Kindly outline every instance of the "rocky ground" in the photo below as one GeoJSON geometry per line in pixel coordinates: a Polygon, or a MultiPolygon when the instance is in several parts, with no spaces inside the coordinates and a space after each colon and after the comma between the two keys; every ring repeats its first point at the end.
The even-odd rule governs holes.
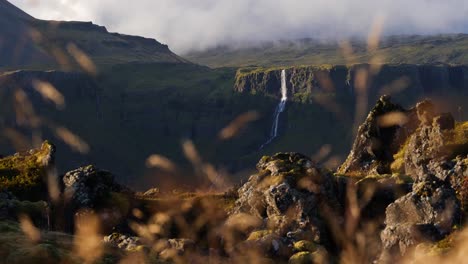
{"type": "Polygon", "coordinates": [[[308,157],[298,153],[281,153],[261,158],[257,165],[257,172],[241,186],[224,193],[183,193],[163,194],[155,187],[144,193],[137,193],[116,182],[112,173],[89,165],[58,176],[54,169],[55,147],[46,141],[41,148],[0,158],[0,262],[11,263],[203,263],[365,263],[422,262],[427,260],[451,263],[463,263],[463,252],[467,249],[464,228],[466,219],[468,195],[468,122],[456,122],[449,113],[436,113],[430,100],[421,102],[411,109],[405,109],[383,95],[360,127],[352,149],[346,161],[335,172],[322,168],[308,157]]]}

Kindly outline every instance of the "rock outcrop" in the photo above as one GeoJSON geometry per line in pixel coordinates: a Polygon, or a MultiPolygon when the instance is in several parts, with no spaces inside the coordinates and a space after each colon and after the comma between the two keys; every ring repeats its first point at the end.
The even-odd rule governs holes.
{"type": "Polygon", "coordinates": [[[459,201],[454,190],[447,184],[435,177],[429,176],[425,180],[415,184],[412,192],[400,198],[386,208],[386,217],[385,222],[386,226],[381,235],[384,251],[382,258],[383,261],[388,261],[392,258],[397,258],[401,254],[405,254],[409,247],[413,247],[422,242],[435,242],[442,239],[453,231],[454,226],[460,224],[461,220],[461,209],[459,201]]]}
{"type": "Polygon", "coordinates": [[[452,131],[455,127],[455,122],[451,114],[443,114],[430,118],[424,117],[421,121],[422,125],[418,129],[411,137],[406,148],[409,150],[405,152],[404,160],[405,162],[405,172],[416,180],[421,178],[428,174],[436,175],[443,180],[445,180],[446,176],[443,170],[437,171],[440,166],[444,166],[442,163],[450,160],[452,154],[449,146],[448,145],[450,138],[447,132],[452,131]]]}
{"type": "Polygon", "coordinates": [[[28,151],[15,153],[14,155],[0,159],[0,188],[11,192],[20,199],[33,201],[44,200],[49,200],[47,185],[48,180],[54,180],[54,174],[49,172],[54,169],[55,153],[55,146],[46,140],[40,148],[32,149],[28,151]]]}
{"type": "Polygon", "coordinates": [[[92,165],[84,167],[82,167],[66,173],[63,177],[63,182],[65,187],[64,191],[66,199],[70,201],[75,209],[84,208],[96,208],[113,193],[120,193],[129,191],[127,188],[119,184],[114,180],[114,176],[109,172],[98,169],[92,165]]]}
{"type": "Polygon", "coordinates": [[[449,113],[439,114],[435,112],[432,105],[428,100],[417,105],[417,114],[420,125],[401,148],[400,153],[396,155],[395,163],[401,163],[402,170],[398,173],[403,173],[411,177],[414,181],[411,192],[395,201],[387,207],[385,222],[386,226],[381,235],[384,250],[381,256],[382,262],[391,262],[405,254],[409,249],[423,242],[434,242],[439,241],[453,232],[454,228],[463,223],[464,214],[466,207],[467,160],[468,148],[468,126],[464,123],[455,123],[454,118],[449,113]]]}
{"type": "Polygon", "coordinates": [[[263,157],[257,165],[258,173],[250,177],[249,181],[239,189],[239,197],[229,215],[234,216],[238,214],[246,213],[262,220],[264,224],[261,228],[272,231],[267,236],[252,240],[264,245],[268,245],[268,250],[278,252],[281,244],[299,241],[307,238],[314,243],[330,245],[331,241],[324,218],[320,213],[324,207],[328,206],[334,210],[341,211],[340,206],[336,198],[336,188],[333,176],[315,165],[308,157],[297,153],[280,153],[270,157],[263,157]]]}
{"type": "Polygon", "coordinates": [[[392,102],[389,96],[382,96],[367,117],[364,123],[359,127],[357,135],[351,151],[346,161],[338,168],[338,173],[343,174],[358,175],[381,174],[386,174],[391,173],[390,166],[393,161],[393,157],[398,151],[409,135],[411,135],[417,127],[419,122],[416,117],[414,109],[410,110],[406,110],[399,105],[392,102]]]}

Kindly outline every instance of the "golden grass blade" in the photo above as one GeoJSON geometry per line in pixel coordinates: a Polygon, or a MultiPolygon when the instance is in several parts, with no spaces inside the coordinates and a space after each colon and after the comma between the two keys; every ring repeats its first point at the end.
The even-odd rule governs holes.
{"type": "Polygon", "coordinates": [[[65,99],[64,97],[51,83],[38,80],[34,80],[33,82],[33,86],[36,91],[40,93],[42,97],[46,100],[49,100],[55,104],[57,108],[61,110],[64,109],[65,105],[65,99]]]}

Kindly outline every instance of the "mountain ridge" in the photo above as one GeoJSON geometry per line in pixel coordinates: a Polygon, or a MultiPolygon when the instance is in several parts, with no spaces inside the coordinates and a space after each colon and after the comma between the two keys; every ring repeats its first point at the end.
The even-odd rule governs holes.
{"type": "Polygon", "coordinates": [[[190,52],[184,55],[188,60],[211,67],[237,67],[260,66],[264,67],[277,66],[293,66],[329,64],[333,65],[342,64],[348,65],[373,62],[379,64],[425,64],[446,63],[463,65],[468,63],[468,34],[458,34],[420,35],[399,35],[383,37],[380,41],[378,49],[369,51],[367,40],[354,38],[344,42],[334,41],[323,41],[315,39],[301,39],[291,41],[287,40],[271,42],[265,42],[254,46],[236,48],[224,46],[197,52],[190,52]]]}
{"type": "Polygon", "coordinates": [[[36,19],[15,6],[6,0],[0,0],[0,68],[13,69],[20,67],[24,68],[45,69],[81,70],[80,63],[76,58],[86,56],[94,64],[104,67],[117,64],[130,62],[165,63],[191,63],[174,53],[167,46],[154,39],[109,32],[106,27],[97,25],[91,22],[71,21],[51,21],[36,19]]]}

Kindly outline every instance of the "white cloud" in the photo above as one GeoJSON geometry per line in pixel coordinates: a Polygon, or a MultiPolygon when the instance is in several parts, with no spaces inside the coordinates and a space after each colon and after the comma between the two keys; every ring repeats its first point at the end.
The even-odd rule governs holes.
{"type": "Polygon", "coordinates": [[[293,39],[309,37],[344,37],[367,34],[377,16],[385,16],[384,33],[389,34],[419,34],[468,32],[468,0],[462,0],[345,0],[183,0],[136,0],[128,1],[104,0],[12,0],[12,2],[37,18],[63,20],[80,20],[91,21],[105,26],[112,31],[155,38],[160,41],[168,44],[174,51],[181,52],[228,44],[240,45],[265,40],[293,39]]]}

